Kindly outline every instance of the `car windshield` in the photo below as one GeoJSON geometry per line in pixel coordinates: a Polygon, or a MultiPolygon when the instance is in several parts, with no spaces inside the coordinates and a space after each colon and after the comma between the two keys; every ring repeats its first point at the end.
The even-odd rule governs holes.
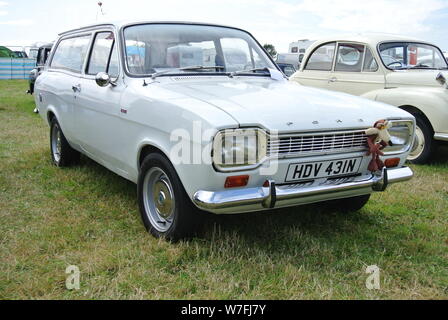
{"type": "Polygon", "coordinates": [[[247,74],[264,75],[269,75],[269,72],[262,70],[267,68],[276,69],[264,51],[248,33],[235,29],[215,26],[180,24],[145,24],[127,27],[124,31],[126,62],[129,73],[138,76],[149,76],[153,75],[162,76],[177,74],[227,74],[247,70],[247,74]]]}
{"type": "Polygon", "coordinates": [[[440,50],[440,49],[435,46],[426,44],[407,42],[395,42],[393,43],[384,43],[379,46],[380,54],[384,64],[388,68],[393,70],[414,69],[447,69],[447,63],[440,50]]]}

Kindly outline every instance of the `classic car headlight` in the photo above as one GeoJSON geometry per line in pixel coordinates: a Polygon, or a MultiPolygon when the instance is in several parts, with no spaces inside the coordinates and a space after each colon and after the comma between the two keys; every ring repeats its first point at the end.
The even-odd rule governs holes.
{"type": "Polygon", "coordinates": [[[387,154],[391,154],[407,152],[411,147],[414,140],[415,128],[415,122],[411,120],[391,120],[392,126],[389,130],[391,137],[392,146],[387,147],[384,151],[387,154]]]}
{"type": "Polygon", "coordinates": [[[244,129],[226,130],[218,132],[214,140],[213,149],[213,160],[216,167],[221,171],[231,171],[249,169],[258,166],[266,156],[267,144],[267,135],[262,129],[244,129]]]}

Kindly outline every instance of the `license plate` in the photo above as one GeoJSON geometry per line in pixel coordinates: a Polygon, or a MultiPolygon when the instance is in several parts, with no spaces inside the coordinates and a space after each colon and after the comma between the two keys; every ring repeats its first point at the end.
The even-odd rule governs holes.
{"type": "Polygon", "coordinates": [[[323,178],[332,178],[342,176],[346,176],[358,173],[362,162],[362,158],[351,158],[349,159],[345,159],[328,161],[308,163],[298,164],[292,164],[290,165],[286,179],[286,182],[308,181],[323,178]]]}

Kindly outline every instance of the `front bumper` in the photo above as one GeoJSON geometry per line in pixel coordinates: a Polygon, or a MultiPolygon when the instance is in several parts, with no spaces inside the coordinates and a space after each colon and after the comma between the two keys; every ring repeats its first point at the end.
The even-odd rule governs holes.
{"type": "Polygon", "coordinates": [[[436,133],[434,137],[436,140],[443,141],[447,141],[448,143],[448,133],[436,133]]]}
{"type": "Polygon", "coordinates": [[[294,206],[318,202],[343,198],[347,198],[379,192],[385,191],[390,184],[409,180],[413,177],[413,173],[411,169],[407,167],[403,167],[398,169],[384,169],[380,175],[373,175],[369,178],[353,178],[340,183],[326,183],[316,186],[308,186],[305,184],[285,185],[277,186],[275,181],[269,181],[269,187],[262,187],[228,190],[216,192],[204,191],[199,191],[194,195],[193,200],[196,206],[205,211],[217,214],[226,214],[250,212],[278,208],[294,206]]]}

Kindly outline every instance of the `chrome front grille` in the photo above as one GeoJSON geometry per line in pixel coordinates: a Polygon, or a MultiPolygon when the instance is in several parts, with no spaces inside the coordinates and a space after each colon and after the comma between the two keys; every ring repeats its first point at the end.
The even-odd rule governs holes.
{"type": "Polygon", "coordinates": [[[367,150],[367,137],[364,131],[346,131],[344,132],[321,133],[315,134],[301,134],[286,136],[282,135],[275,137],[271,135],[268,139],[268,143],[267,152],[269,156],[305,155],[327,153],[341,153],[361,151],[367,150]]]}

